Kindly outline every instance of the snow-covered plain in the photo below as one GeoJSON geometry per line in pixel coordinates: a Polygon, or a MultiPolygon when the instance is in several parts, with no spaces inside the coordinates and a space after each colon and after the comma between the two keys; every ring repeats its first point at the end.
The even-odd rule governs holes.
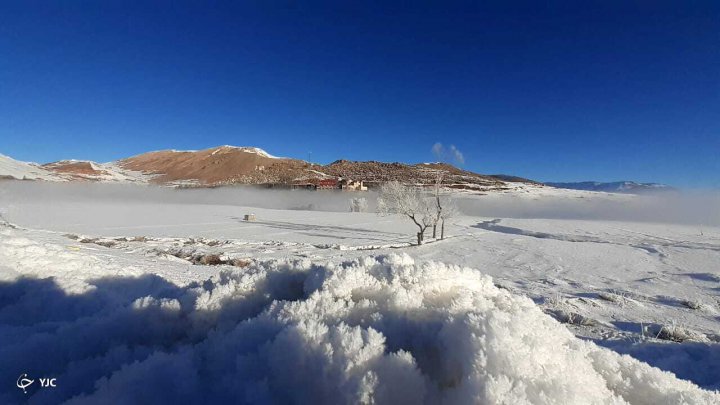
{"type": "Polygon", "coordinates": [[[401,218],[347,212],[352,194],[234,190],[173,190],[144,187],[0,182],[0,370],[0,381],[14,382],[20,374],[57,378],[58,388],[29,387],[26,395],[12,383],[0,387],[1,403],[99,403],[228,401],[254,403],[655,403],[719,403],[720,373],[720,213],[714,195],[682,202],[658,202],[598,193],[525,193],[477,196],[466,192],[460,204],[465,213],[447,225],[448,239],[411,247],[415,225],[401,218]],[[257,222],[241,221],[247,213],[255,213],[257,222]]]}

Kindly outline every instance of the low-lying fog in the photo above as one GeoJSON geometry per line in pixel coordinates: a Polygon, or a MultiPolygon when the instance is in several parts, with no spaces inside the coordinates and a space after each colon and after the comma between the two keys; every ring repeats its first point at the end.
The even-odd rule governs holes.
{"type": "Polygon", "coordinates": [[[528,218],[573,219],[631,221],[686,224],[696,224],[712,226],[720,226],[720,192],[680,192],[661,194],[626,196],[622,198],[614,199],[603,196],[578,198],[574,197],[543,197],[536,199],[514,197],[505,195],[492,198],[459,198],[458,205],[464,214],[469,215],[504,218],[528,218]]]}
{"type": "MultiPolygon", "coordinates": [[[[7,206],[31,203],[56,202],[70,203],[91,201],[136,204],[140,203],[231,205],[277,209],[309,210],[342,212],[350,210],[350,199],[360,197],[366,198],[369,211],[375,211],[377,192],[346,192],[266,189],[246,186],[205,189],[175,189],[152,186],[125,185],[90,183],[55,183],[20,181],[0,181],[0,215],[7,206]]],[[[622,198],[608,198],[604,195],[579,197],[548,196],[536,197],[505,195],[479,196],[456,193],[457,204],[463,214],[483,217],[612,220],[678,223],[720,226],[720,191],[691,191],[658,195],[626,196],[622,198]]]]}

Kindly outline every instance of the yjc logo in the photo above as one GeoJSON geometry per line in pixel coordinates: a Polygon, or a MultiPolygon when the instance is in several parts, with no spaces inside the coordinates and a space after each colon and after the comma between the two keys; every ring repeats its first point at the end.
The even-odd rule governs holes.
{"type": "MultiPolygon", "coordinates": [[[[25,394],[27,394],[26,389],[33,384],[35,380],[30,379],[26,373],[22,373],[17,380],[16,384],[18,388],[22,389],[25,394]]],[[[38,380],[41,387],[56,387],[57,382],[55,378],[39,378],[38,380]]]]}
{"type": "Polygon", "coordinates": [[[18,388],[22,389],[25,394],[27,394],[26,388],[33,384],[34,380],[27,378],[27,374],[24,373],[20,375],[20,376],[17,380],[16,384],[18,388]]]}

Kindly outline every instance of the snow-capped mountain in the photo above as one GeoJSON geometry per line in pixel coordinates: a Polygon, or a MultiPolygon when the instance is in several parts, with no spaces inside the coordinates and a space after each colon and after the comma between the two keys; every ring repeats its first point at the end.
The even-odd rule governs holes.
{"type": "Polygon", "coordinates": [[[344,178],[362,180],[370,185],[395,180],[410,184],[434,184],[438,172],[444,173],[443,182],[451,187],[473,190],[504,189],[511,183],[535,183],[529,180],[507,176],[495,176],[483,175],[460,169],[449,164],[437,163],[406,164],[397,162],[357,161],[339,160],[326,165],[317,164],[298,159],[275,157],[261,148],[224,145],[208,149],[187,151],[171,150],[154,151],[108,163],[99,163],[82,160],[64,160],[42,165],[20,162],[4,156],[0,162],[0,176],[7,178],[55,181],[88,181],[150,183],[165,185],[212,186],[231,184],[268,184],[272,185],[309,184],[323,179],[344,178]]]}
{"type": "Polygon", "coordinates": [[[276,182],[292,178],[305,167],[311,164],[300,160],[276,157],[259,148],[253,147],[240,147],[224,145],[217,147],[196,151],[186,151],[166,150],[150,152],[117,161],[117,165],[122,168],[155,176],[151,182],[162,184],[180,184],[213,185],[239,183],[244,184],[256,184],[276,182]]]}
{"type": "Polygon", "coordinates": [[[639,183],[631,181],[603,182],[588,181],[583,182],[547,182],[543,184],[558,188],[578,190],[607,192],[616,193],[640,194],[645,193],[652,192],[669,191],[674,189],[667,185],[656,183],[639,183]]]}
{"type": "Polygon", "coordinates": [[[29,163],[16,160],[4,155],[0,155],[0,179],[53,181],[57,182],[74,181],[90,181],[132,183],[147,183],[152,177],[139,172],[124,169],[113,163],[98,163],[90,161],[76,160],[63,160],[46,164],[29,163]]]}
{"type": "MultiPolygon", "coordinates": [[[[506,175],[482,175],[442,163],[430,163],[408,164],[396,162],[360,161],[338,160],[326,165],[317,164],[298,159],[277,157],[258,147],[243,147],[225,145],[202,150],[165,150],[149,152],[113,162],[101,163],[83,160],[65,160],[44,164],[22,162],[0,154],[0,179],[59,181],[86,181],[136,183],[149,183],[174,186],[197,186],[202,187],[232,184],[286,184],[311,183],[330,178],[345,178],[362,180],[371,185],[395,180],[410,184],[434,184],[438,172],[444,172],[443,182],[450,187],[479,191],[504,190],[520,184],[543,187],[540,183],[519,177],[506,175]]],[[[588,181],[572,183],[549,182],[544,185],[562,189],[633,194],[673,190],[670,186],[654,183],[639,183],[631,181],[605,182],[588,181]]]]}
{"type": "Polygon", "coordinates": [[[60,181],[64,180],[54,172],[50,171],[35,163],[31,163],[18,161],[7,156],[0,154],[0,178],[23,180],[37,180],[60,181]]]}

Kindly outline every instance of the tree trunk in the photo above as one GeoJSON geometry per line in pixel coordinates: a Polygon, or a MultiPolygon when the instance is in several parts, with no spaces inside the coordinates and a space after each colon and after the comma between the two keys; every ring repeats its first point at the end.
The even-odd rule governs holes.
{"type": "Polygon", "coordinates": [[[441,240],[444,240],[444,219],[441,224],[441,240]]]}
{"type": "Polygon", "coordinates": [[[433,226],[433,231],[432,236],[434,240],[437,236],[436,235],[437,226],[435,223],[433,226]]]}
{"type": "Polygon", "coordinates": [[[418,232],[417,235],[417,244],[420,245],[422,244],[422,232],[418,232]]]}

